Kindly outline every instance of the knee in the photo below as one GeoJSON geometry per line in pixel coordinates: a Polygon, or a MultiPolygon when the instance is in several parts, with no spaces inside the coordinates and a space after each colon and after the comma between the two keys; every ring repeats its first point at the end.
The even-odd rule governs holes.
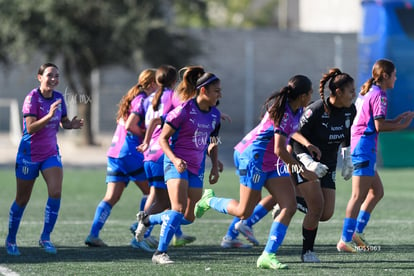
{"type": "Polygon", "coordinates": [[[252,214],[253,212],[254,211],[249,209],[243,208],[245,209],[240,209],[240,213],[239,211],[238,217],[242,220],[248,219],[252,214]]]}
{"type": "Polygon", "coordinates": [[[54,191],[49,193],[49,197],[54,198],[61,198],[61,191],[54,191]]]}
{"type": "Polygon", "coordinates": [[[317,204],[308,205],[308,213],[307,215],[312,217],[315,221],[319,221],[321,219],[323,212],[323,202],[320,202],[317,204]]]}
{"type": "Polygon", "coordinates": [[[31,196],[19,196],[21,197],[16,197],[15,201],[17,205],[21,207],[25,207],[29,201],[30,197],[31,196]]]}
{"type": "Polygon", "coordinates": [[[332,211],[327,211],[329,212],[325,211],[323,212],[320,218],[320,221],[325,222],[323,221],[328,221],[333,215],[334,211],[333,213],[333,209],[332,211]]]}
{"type": "Polygon", "coordinates": [[[281,206],[281,213],[283,217],[293,217],[296,212],[297,209],[296,202],[289,204],[285,206],[281,206]]]}
{"type": "Polygon", "coordinates": [[[378,192],[376,195],[377,200],[378,198],[378,201],[382,199],[384,195],[384,190],[382,189],[379,191],[378,192]]]}
{"type": "Polygon", "coordinates": [[[103,200],[104,201],[111,205],[112,207],[120,200],[121,196],[122,195],[112,195],[110,196],[105,196],[103,200]]]}

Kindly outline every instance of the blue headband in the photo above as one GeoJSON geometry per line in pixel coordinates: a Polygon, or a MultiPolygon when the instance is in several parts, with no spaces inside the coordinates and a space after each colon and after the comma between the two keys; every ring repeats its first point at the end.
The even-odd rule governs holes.
{"type": "Polygon", "coordinates": [[[205,86],[211,83],[216,80],[218,80],[218,78],[214,75],[211,76],[211,77],[201,84],[199,85],[197,85],[196,89],[200,89],[200,88],[205,86]]]}

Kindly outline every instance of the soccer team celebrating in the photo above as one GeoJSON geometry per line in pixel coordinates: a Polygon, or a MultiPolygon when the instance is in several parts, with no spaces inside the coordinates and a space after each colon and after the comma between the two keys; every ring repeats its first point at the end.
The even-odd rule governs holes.
{"type": "MultiPolygon", "coordinates": [[[[414,118],[414,112],[405,111],[393,119],[387,119],[387,90],[392,89],[396,80],[396,69],[391,60],[379,59],[373,65],[371,78],[364,83],[356,100],[354,78],[337,68],[331,68],[319,82],[320,99],[312,103],[312,81],[305,75],[295,75],[279,90],[270,95],[263,105],[262,119],[234,148],[234,162],[240,181],[240,199],[217,197],[212,189],[203,189],[205,162],[207,155],[211,161],[211,170],[208,177],[210,184],[217,183],[223,166],[218,157],[219,132],[222,120],[230,120],[229,116],[220,112],[217,106],[222,95],[219,77],[200,66],[189,66],[178,71],[171,64],[145,70],[140,74],[137,82],[120,101],[116,129],[107,156],[106,194],[97,206],[90,231],[85,240],[86,245],[96,247],[108,246],[98,235],[130,180],[134,181],[143,194],[136,221],[130,228],[133,235],[131,246],[153,253],[152,262],[160,265],[174,263],[167,253],[168,245],[181,246],[192,242],[197,238],[183,234],[181,226],[193,223],[211,209],[234,217],[221,243],[222,248],[246,248],[260,244],[253,234],[253,226],[271,211],[273,216],[268,239],[262,253],[257,260],[257,267],[268,269],[284,269],[288,267],[276,258],[276,253],[283,242],[289,224],[297,209],[305,213],[302,226],[303,241],[301,259],[305,263],[320,263],[314,248],[319,222],[329,220],[333,215],[335,203],[335,186],[338,152],[342,152],[342,176],[346,180],[352,179],[352,192],[346,210],[342,234],[337,245],[337,251],[354,253],[370,247],[364,235],[364,230],[376,205],[384,195],[383,186],[376,168],[377,142],[379,132],[400,130],[409,126],[414,118]],[[153,226],[162,225],[158,239],[151,235],[153,226]],[[240,233],[252,244],[245,244],[238,239],[240,233]],[[269,195],[261,199],[262,187],[268,189],[269,195]],[[329,88],[329,95],[325,98],[325,87],[329,88]]],[[[83,119],[68,119],[64,97],[55,89],[59,82],[59,71],[57,65],[46,63],[39,68],[37,78],[41,84],[26,96],[23,106],[23,133],[16,160],[16,196],[10,208],[8,235],[4,244],[9,255],[21,255],[16,240],[18,229],[36,179],[41,171],[48,188],[48,198],[45,209],[44,227],[39,239],[39,245],[47,253],[56,254],[57,250],[50,238],[59,213],[63,173],[56,136],[59,126],[66,129],[80,129],[83,125],[83,119]]]]}

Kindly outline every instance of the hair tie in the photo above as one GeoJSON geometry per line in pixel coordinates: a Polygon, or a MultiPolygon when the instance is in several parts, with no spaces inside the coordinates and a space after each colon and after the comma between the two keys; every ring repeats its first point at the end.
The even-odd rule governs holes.
{"type": "Polygon", "coordinates": [[[196,86],[196,89],[200,89],[200,88],[205,86],[211,83],[216,80],[218,80],[218,78],[213,74],[212,76],[202,83],[196,86]]]}
{"type": "Polygon", "coordinates": [[[334,73],[332,78],[334,79],[335,77],[343,73],[339,70],[336,70],[334,73]]]}

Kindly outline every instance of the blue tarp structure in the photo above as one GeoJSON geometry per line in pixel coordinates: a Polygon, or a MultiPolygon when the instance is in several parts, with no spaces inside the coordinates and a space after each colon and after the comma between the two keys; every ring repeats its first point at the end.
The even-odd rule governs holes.
{"type": "MultiPolygon", "coordinates": [[[[388,118],[393,118],[402,112],[410,110],[414,112],[414,0],[379,0],[375,1],[364,0],[361,2],[363,13],[363,24],[358,39],[359,46],[358,87],[371,77],[371,73],[372,67],[376,60],[382,58],[386,58],[392,60],[396,66],[397,72],[397,80],[394,89],[387,92],[388,98],[388,118]]],[[[385,167],[401,167],[414,166],[414,122],[408,129],[401,132],[381,133],[379,140],[379,148],[382,159],[382,165],[385,167]]]]}

